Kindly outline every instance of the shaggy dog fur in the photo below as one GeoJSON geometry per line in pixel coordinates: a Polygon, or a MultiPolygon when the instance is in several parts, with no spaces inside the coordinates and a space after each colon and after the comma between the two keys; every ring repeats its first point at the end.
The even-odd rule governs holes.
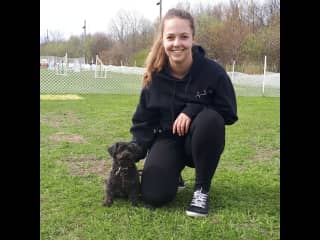
{"type": "Polygon", "coordinates": [[[118,142],[108,148],[108,153],[112,156],[113,160],[112,167],[110,171],[109,177],[105,180],[105,194],[103,204],[105,206],[111,206],[115,197],[127,197],[131,201],[132,205],[137,205],[139,199],[140,193],[140,187],[139,174],[136,167],[135,162],[138,161],[142,153],[142,149],[136,143],[132,142],[118,142]]]}

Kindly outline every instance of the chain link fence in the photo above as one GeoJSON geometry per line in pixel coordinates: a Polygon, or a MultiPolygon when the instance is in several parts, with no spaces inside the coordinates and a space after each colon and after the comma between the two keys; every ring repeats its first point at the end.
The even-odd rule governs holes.
{"type": "Polygon", "coordinates": [[[280,73],[276,73],[268,72],[267,71],[265,75],[261,74],[247,74],[236,72],[227,72],[232,81],[237,95],[240,96],[261,96],[280,97],[280,73]]]}
{"type": "MultiPolygon", "coordinates": [[[[84,64],[84,59],[78,59],[76,60],[68,58],[66,63],[63,57],[54,59],[54,57],[45,64],[40,64],[40,94],[84,94],[93,93],[116,94],[139,94],[142,86],[142,78],[145,68],[106,65],[108,66],[97,66],[94,64],[84,64]]],[[[236,72],[228,72],[238,96],[263,96],[280,97],[280,73],[272,73],[268,72],[264,75],[252,75],[236,72]]],[[[45,59],[43,57],[39,59],[45,59]]]]}

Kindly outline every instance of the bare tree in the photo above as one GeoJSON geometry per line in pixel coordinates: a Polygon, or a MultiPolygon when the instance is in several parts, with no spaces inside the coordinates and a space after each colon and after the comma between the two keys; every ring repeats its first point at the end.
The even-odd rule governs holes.
{"type": "Polygon", "coordinates": [[[149,20],[145,18],[140,18],[139,23],[138,33],[137,40],[137,46],[135,46],[139,49],[142,49],[149,45],[151,46],[153,39],[155,31],[155,30],[150,20],[149,20]]]}
{"type": "Polygon", "coordinates": [[[67,48],[68,56],[71,57],[81,57],[82,49],[81,41],[79,36],[71,36],[67,42],[67,48]]]}
{"type": "Polygon", "coordinates": [[[257,3],[253,0],[249,0],[251,1],[248,3],[244,9],[243,14],[245,15],[245,19],[247,23],[250,28],[251,32],[256,32],[256,31],[261,23],[261,18],[259,18],[259,7],[257,3]]]}
{"type": "Polygon", "coordinates": [[[92,57],[94,57],[98,54],[99,56],[102,52],[103,51],[111,49],[114,44],[114,42],[111,36],[101,32],[97,32],[91,37],[90,42],[90,52],[92,57]]]}
{"type": "MultiPolygon", "coordinates": [[[[153,35],[152,23],[136,11],[130,11],[120,10],[117,14],[115,18],[110,21],[110,27],[111,35],[116,43],[113,47],[118,51],[109,51],[106,53],[113,55],[113,60],[117,59],[122,58],[123,62],[129,62],[133,54],[139,50],[139,48],[145,48],[148,43],[152,41],[153,35]]],[[[119,60],[116,61],[119,62],[119,60]]]]}
{"type": "Polygon", "coordinates": [[[189,12],[191,12],[191,8],[190,3],[188,0],[181,0],[176,4],[176,8],[181,9],[183,9],[189,12]]]}
{"type": "Polygon", "coordinates": [[[123,42],[127,40],[129,35],[132,35],[140,33],[148,20],[145,19],[142,15],[135,11],[131,11],[119,10],[116,15],[116,17],[111,20],[109,24],[109,28],[112,35],[114,39],[118,41],[123,42]]]}
{"type": "Polygon", "coordinates": [[[225,18],[225,10],[226,6],[221,3],[218,4],[214,6],[213,7],[211,11],[211,15],[215,17],[218,21],[223,21],[225,18]]]}
{"type": "Polygon", "coordinates": [[[62,32],[55,30],[57,31],[49,31],[49,36],[50,42],[60,42],[65,40],[63,33],[60,33],[62,32]]]}

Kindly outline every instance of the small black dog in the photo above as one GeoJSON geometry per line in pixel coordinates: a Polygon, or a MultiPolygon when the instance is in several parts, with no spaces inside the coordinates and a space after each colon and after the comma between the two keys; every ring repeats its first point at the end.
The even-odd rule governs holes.
{"type": "Polygon", "coordinates": [[[112,167],[110,171],[109,177],[105,180],[105,194],[103,204],[103,206],[111,206],[115,197],[127,197],[132,203],[132,205],[137,205],[139,199],[140,193],[140,187],[139,174],[136,167],[135,162],[139,160],[143,154],[143,149],[137,144],[133,142],[118,142],[108,148],[108,153],[112,156],[113,160],[112,167]]]}

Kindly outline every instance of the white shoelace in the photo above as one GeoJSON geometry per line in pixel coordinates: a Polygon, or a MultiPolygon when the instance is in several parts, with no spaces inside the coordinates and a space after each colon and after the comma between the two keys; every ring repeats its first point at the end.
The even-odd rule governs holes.
{"type": "Polygon", "coordinates": [[[202,193],[201,194],[201,189],[196,191],[195,190],[192,201],[190,205],[202,208],[205,208],[207,199],[208,198],[208,194],[202,193]]]}

